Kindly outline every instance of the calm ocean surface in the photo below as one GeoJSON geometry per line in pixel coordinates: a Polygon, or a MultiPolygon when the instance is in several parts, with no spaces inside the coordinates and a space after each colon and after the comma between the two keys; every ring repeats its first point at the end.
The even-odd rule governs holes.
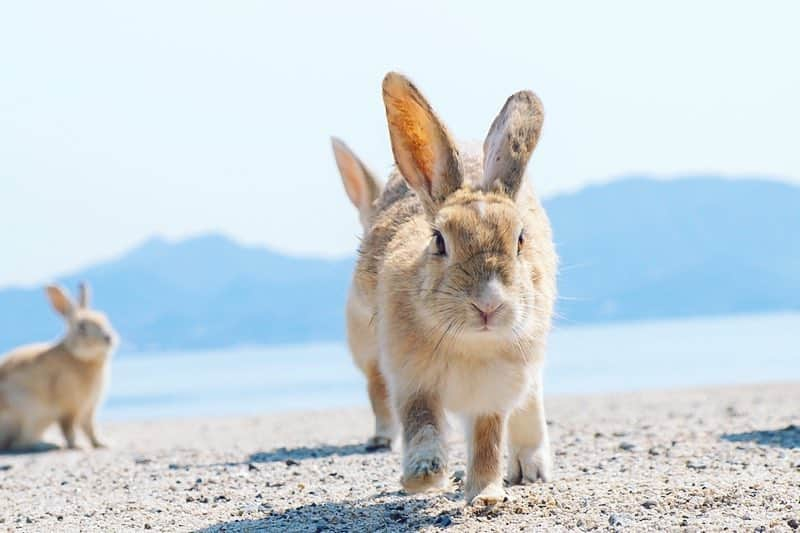
{"type": "MultiPolygon", "coordinates": [[[[634,323],[597,326],[571,326],[558,329],[552,334],[545,372],[546,394],[605,392],[718,384],[729,384],[800,380],[800,314],[781,314],[634,323]]],[[[115,356],[109,389],[101,416],[106,419],[259,413],[288,409],[317,409],[368,404],[363,378],[351,363],[349,352],[344,344],[312,344],[280,347],[257,347],[210,351],[125,353],[115,356]]]]}

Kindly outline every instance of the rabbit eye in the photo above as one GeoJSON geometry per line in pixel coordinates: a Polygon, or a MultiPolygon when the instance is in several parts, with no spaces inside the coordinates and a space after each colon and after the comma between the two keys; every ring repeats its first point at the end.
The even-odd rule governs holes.
{"type": "Polygon", "coordinates": [[[445,243],[444,239],[442,235],[438,230],[434,230],[433,235],[435,241],[436,249],[436,254],[440,256],[445,256],[447,255],[445,243]]]}
{"type": "Polygon", "coordinates": [[[522,250],[525,243],[525,235],[524,230],[522,230],[519,235],[518,240],[518,247],[517,251],[518,255],[520,254],[522,250]]]}
{"type": "Polygon", "coordinates": [[[77,327],[77,330],[79,334],[84,335],[86,334],[88,329],[86,324],[84,323],[79,323],[77,327]]]}

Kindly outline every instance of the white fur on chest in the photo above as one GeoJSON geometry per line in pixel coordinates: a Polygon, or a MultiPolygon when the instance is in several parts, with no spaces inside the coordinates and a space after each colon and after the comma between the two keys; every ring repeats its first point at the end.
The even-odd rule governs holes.
{"type": "Polygon", "coordinates": [[[448,410],[456,413],[472,415],[508,412],[520,403],[531,385],[531,372],[526,366],[514,361],[500,359],[490,360],[459,359],[450,362],[443,370],[441,377],[441,397],[444,407],[448,410]]]}

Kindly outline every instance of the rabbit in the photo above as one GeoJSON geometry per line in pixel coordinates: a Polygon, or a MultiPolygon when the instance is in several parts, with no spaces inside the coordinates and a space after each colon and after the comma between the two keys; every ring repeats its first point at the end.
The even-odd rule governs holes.
{"type": "Polygon", "coordinates": [[[358,211],[360,222],[364,231],[367,232],[373,212],[374,204],[381,193],[382,184],[369,169],[350,149],[342,140],[332,137],[331,141],[336,163],[340,173],[345,190],[350,200],[358,211]]]}
{"type": "MultiPolygon", "coordinates": [[[[375,330],[371,326],[372,316],[352,284],[346,306],[347,341],[355,364],[365,374],[367,381],[367,389],[375,419],[375,434],[366,441],[366,450],[371,452],[390,449],[397,425],[390,407],[387,388],[379,369],[377,356],[378,346],[375,330]]],[[[383,185],[347,146],[344,142],[336,138],[331,138],[335,158],[347,195],[357,210],[364,234],[369,231],[370,223],[376,208],[376,201],[381,195],[383,185]]]]}
{"type": "Polygon", "coordinates": [[[109,370],[109,360],[117,341],[117,336],[106,316],[89,308],[89,286],[81,284],[77,306],[61,287],[46,286],[46,292],[53,307],[67,322],[67,334],[57,343],[31,345],[17,348],[0,359],[0,449],[15,451],[34,450],[46,445],[40,442],[44,432],[54,421],[59,424],[68,448],[76,448],[76,425],[81,428],[94,448],[105,447],[95,431],[95,414],[103,393],[109,370]]]}
{"type": "MultiPolygon", "coordinates": [[[[542,394],[542,368],[556,293],[557,259],[548,218],[525,178],[525,168],[540,135],[543,118],[542,102],[530,90],[511,95],[492,124],[482,147],[458,146],[418,89],[402,74],[388,73],[382,87],[390,139],[396,167],[376,203],[360,248],[347,312],[357,339],[365,339],[362,365],[371,370],[370,381],[388,392],[390,409],[402,429],[402,486],[411,493],[443,486],[447,478],[447,453],[444,435],[446,412],[459,415],[466,421],[468,457],[465,499],[473,505],[493,505],[504,499],[502,455],[504,440],[508,450],[507,480],[512,484],[552,478],[552,462],[542,394]]],[[[377,419],[389,421],[389,414],[380,414],[377,419]]]]}

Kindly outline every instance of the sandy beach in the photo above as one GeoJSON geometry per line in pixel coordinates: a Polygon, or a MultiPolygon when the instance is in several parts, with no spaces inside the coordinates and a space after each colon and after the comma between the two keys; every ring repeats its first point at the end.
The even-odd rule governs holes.
{"type": "MultiPolygon", "coordinates": [[[[372,428],[368,409],[275,414],[253,417],[144,421],[101,424],[110,449],[63,451],[21,455],[0,455],[0,530],[18,531],[137,530],[180,531],[396,531],[633,530],[638,531],[691,530],[790,531],[800,523],[800,382],[684,391],[665,391],[579,397],[548,397],[547,405],[555,457],[555,482],[509,488],[510,501],[492,509],[465,508],[461,493],[465,451],[458,431],[454,429],[451,462],[453,485],[443,492],[408,497],[399,489],[399,452],[366,454],[361,444],[372,428]]],[[[57,432],[47,436],[60,444],[57,432]]]]}

